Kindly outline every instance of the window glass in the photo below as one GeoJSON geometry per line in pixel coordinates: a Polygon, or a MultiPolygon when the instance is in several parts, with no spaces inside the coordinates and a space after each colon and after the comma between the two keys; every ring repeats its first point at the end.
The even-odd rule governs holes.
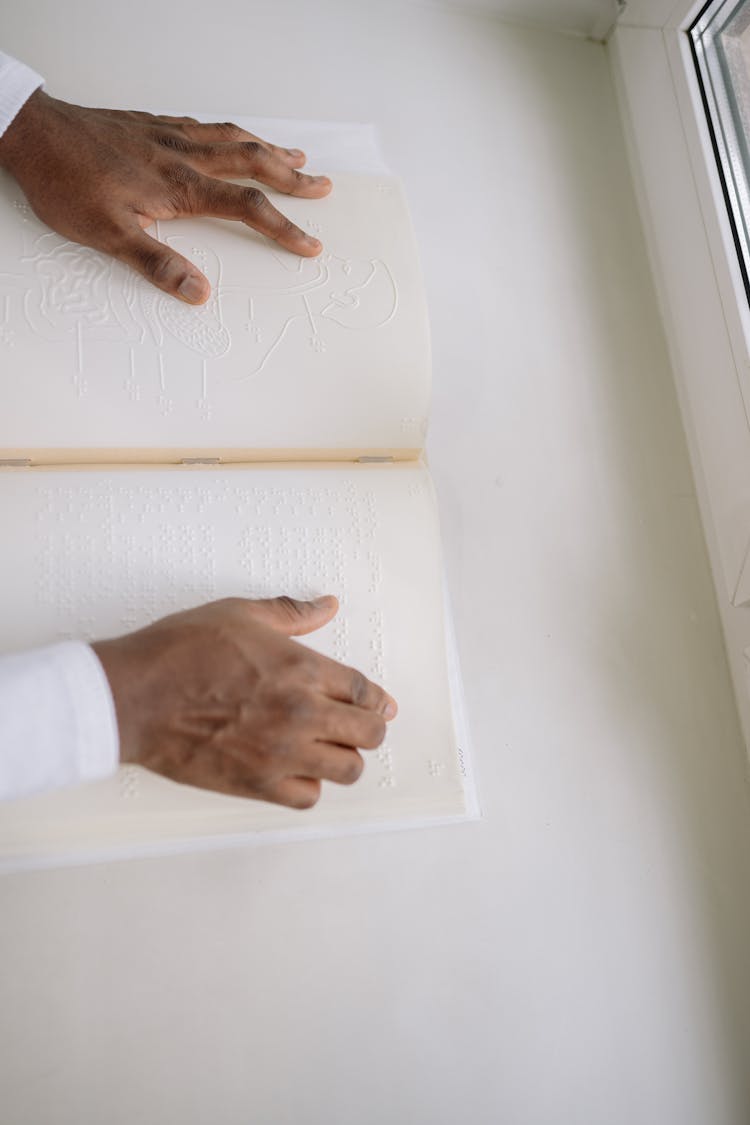
{"type": "Polygon", "coordinates": [[[731,221],[747,295],[750,300],[750,105],[750,0],[710,0],[688,31],[698,73],[700,85],[723,189],[731,221]]]}

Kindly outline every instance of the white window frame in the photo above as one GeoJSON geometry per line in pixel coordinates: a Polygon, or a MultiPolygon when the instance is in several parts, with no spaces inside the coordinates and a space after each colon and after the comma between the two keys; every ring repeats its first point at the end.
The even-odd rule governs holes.
{"type": "Polygon", "coordinates": [[[630,0],[608,45],[624,124],[687,437],[737,700],[748,746],[750,742],[750,312],[687,31],[705,5],[705,0],[630,0]]]}

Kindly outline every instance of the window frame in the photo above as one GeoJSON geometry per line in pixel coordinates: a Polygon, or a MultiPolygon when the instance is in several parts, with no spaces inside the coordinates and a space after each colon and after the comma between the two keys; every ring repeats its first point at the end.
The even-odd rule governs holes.
{"type": "Polygon", "coordinates": [[[620,107],[690,454],[735,691],[748,747],[750,738],[750,305],[695,63],[689,30],[706,5],[705,0],[631,0],[608,43],[620,107]]]}

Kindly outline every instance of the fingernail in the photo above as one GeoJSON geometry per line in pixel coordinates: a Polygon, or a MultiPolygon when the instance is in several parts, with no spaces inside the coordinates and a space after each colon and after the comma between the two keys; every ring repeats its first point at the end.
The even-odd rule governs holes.
{"type": "Polygon", "coordinates": [[[319,175],[311,177],[311,178],[314,183],[319,184],[326,184],[330,185],[331,181],[330,178],[324,175],[319,175]]]}
{"type": "Polygon", "coordinates": [[[189,274],[181,283],[178,289],[178,293],[182,298],[191,303],[198,303],[203,299],[205,288],[204,282],[199,278],[189,274]]]}
{"type": "Polygon", "coordinates": [[[389,699],[386,703],[382,710],[383,717],[387,720],[393,719],[397,713],[397,706],[394,701],[389,699]]]}
{"type": "Polygon", "coordinates": [[[326,609],[330,608],[331,596],[322,596],[311,600],[311,605],[318,609],[326,609]]]}
{"type": "Polygon", "coordinates": [[[288,154],[296,158],[304,156],[304,153],[300,150],[291,148],[286,150],[288,154]]]}
{"type": "Polygon", "coordinates": [[[318,239],[308,235],[305,235],[305,240],[308,245],[317,249],[322,249],[322,243],[318,239]]]}

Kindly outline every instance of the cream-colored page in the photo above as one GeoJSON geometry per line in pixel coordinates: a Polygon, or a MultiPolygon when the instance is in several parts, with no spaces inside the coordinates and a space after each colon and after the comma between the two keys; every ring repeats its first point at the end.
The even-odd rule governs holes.
{"type": "Polygon", "coordinates": [[[307,201],[267,191],[276,206],[325,245],[319,258],[301,259],[240,223],[209,219],[160,222],[150,232],[199,265],[213,286],[210,301],[198,309],[160,292],[124,265],[48,230],[34,215],[15,181],[0,171],[0,456],[74,461],[79,450],[98,450],[102,460],[127,458],[129,451],[160,451],[159,458],[204,451],[237,459],[242,451],[337,451],[418,450],[422,447],[428,408],[430,373],[428,323],[414,238],[401,185],[390,176],[336,174],[330,197],[307,201]]]}
{"type": "Polygon", "coordinates": [[[229,595],[254,597],[283,593],[301,597],[335,593],[342,609],[330,625],[304,641],[385,685],[399,701],[400,711],[382,748],[366,754],[365,774],[353,788],[324,784],[323,798],[313,810],[300,812],[180,786],[136,767],[124,767],[113,780],[0,805],[0,864],[26,858],[131,854],[164,844],[257,833],[313,833],[456,817],[466,813],[462,756],[453,727],[445,654],[439,533],[432,486],[425,468],[413,464],[350,467],[122,470],[7,470],[0,473],[0,506],[4,520],[2,647],[9,651],[75,637],[87,639],[122,634],[170,612],[229,595]]]}

